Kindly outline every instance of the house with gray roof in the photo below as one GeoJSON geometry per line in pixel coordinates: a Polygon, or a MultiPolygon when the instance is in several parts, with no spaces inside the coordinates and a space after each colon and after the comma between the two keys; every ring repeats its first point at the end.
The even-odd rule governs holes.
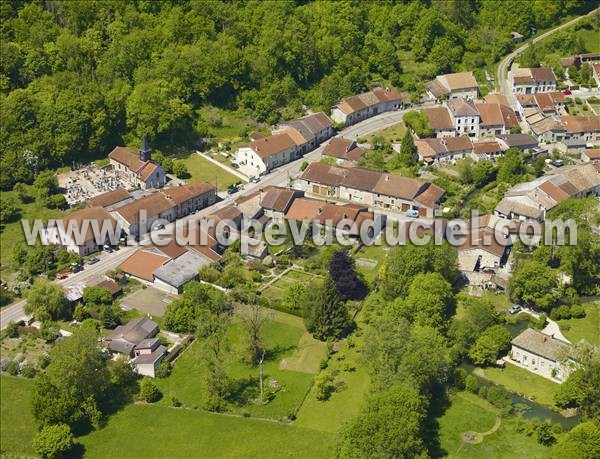
{"type": "Polygon", "coordinates": [[[571,344],[560,340],[548,335],[534,329],[528,328],[512,340],[511,344],[510,361],[514,362],[529,371],[557,382],[561,382],[567,379],[572,367],[575,362],[571,356],[571,344]]]}

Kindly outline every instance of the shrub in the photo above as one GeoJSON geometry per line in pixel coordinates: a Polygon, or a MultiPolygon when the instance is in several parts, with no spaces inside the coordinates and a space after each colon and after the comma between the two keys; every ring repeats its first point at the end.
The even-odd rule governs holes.
{"type": "Polygon", "coordinates": [[[156,377],[161,378],[163,378],[168,377],[171,371],[171,366],[169,362],[165,360],[163,360],[159,366],[156,371],[156,377]]]}
{"type": "Polygon", "coordinates": [[[553,320],[566,320],[570,319],[572,315],[571,308],[570,308],[566,305],[562,305],[555,308],[553,308],[550,314],[550,318],[553,320]]]}
{"type": "Polygon", "coordinates": [[[73,435],[68,425],[64,424],[57,424],[44,427],[33,439],[33,448],[41,457],[51,459],[57,458],[61,456],[71,448],[73,444],[73,435]]]}
{"type": "Polygon", "coordinates": [[[13,360],[6,365],[5,371],[9,374],[15,376],[19,374],[19,363],[15,360],[13,360]]]}
{"type": "Polygon", "coordinates": [[[512,403],[509,393],[503,387],[499,386],[493,386],[488,389],[487,396],[487,400],[492,404],[498,408],[502,410],[502,412],[507,413],[510,411],[512,403]]]}
{"type": "Polygon", "coordinates": [[[54,323],[50,322],[43,322],[41,326],[40,333],[41,337],[48,343],[52,343],[60,337],[60,332],[58,327],[54,323]]]}
{"type": "Polygon", "coordinates": [[[483,398],[487,398],[487,394],[488,390],[487,386],[483,385],[478,389],[478,395],[483,398]]]}
{"type": "Polygon", "coordinates": [[[309,162],[307,161],[303,161],[300,167],[300,171],[304,171],[309,165],[309,162]]]}
{"type": "Polygon", "coordinates": [[[20,370],[23,377],[30,378],[30,379],[35,377],[37,373],[36,368],[32,365],[29,364],[22,366],[20,370]]]}
{"type": "Polygon", "coordinates": [[[319,374],[316,379],[316,396],[317,400],[324,401],[329,399],[331,395],[336,389],[335,381],[335,377],[333,373],[324,371],[319,374]]]}
{"type": "Polygon", "coordinates": [[[8,337],[13,338],[17,338],[19,335],[19,329],[17,324],[16,323],[11,321],[7,326],[6,328],[7,334],[8,337]]]}
{"type": "Polygon", "coordinates": [[[466,385],[466,379],[468,376],[466,371],[462,368],[459,368],[455,370],[454,375],[454,385],[457,389],[461,390],[465,389],[466,385]]]}
{"type": "Polygon", "coordinates": [[[580,305],[573,305],[571,308],[571,316],[574,318],[584,318],[586,315],[585,309],[580,305]]]}
{"type": "Polygon", "coordinates": [[[176,407],[180,407],[182,404],[176,397],[172,396],[171,399],[171,406],[176,407]]]}
{"type": "Polygon", "coordinates": [[[474,393],[478,393],[479,387],[479,381],[477,377],[473,375],[467,375],[465,379],[465,388],[470,392],[474,393]]]}
{"type": "Polygon", "coordinates": [[[38,357],[38,362],[37,362],[40,369],[44,369],[48,366],[50,362],[50,358],[48,354],[43,354],[38,357]]]}
{"type": "Polygon", "coordinates": [[[146,378],[141,381],[140,395],[140,399],[148,403],[153,403],[159,400],[162,396],[162,394],[158,388],[155,384],[151,379],[146,378]]]}

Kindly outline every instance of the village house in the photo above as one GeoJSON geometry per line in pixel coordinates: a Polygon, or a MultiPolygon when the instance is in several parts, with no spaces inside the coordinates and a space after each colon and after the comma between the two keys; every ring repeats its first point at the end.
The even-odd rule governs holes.
{"type": "Polygon", "coordinates": [[[286,213],[295,199],[303,196],[305,194],[302,191],[278,187],[272,187],[263,194],[260,204],[264,211],[264,215],[277,222],[282,222],[286,213]]]}
{"type": "Polygon", "coordinates": [[[476,99],[479,93],[479,88],[476,80],[472,72],[462,72],[442,75],[438,75],[436,79],[426,84],[426,92],[429,98],[436,100],[459,98],[476,99]]]}
{"type": "Polygon", "coordinates": [[[430,138],[415,140],[415,145],[417,149],[419,160],[431,164],[448,160],[453,161],[463,158],[472,154],[473,148],[473,144],[468,136],[457,136],[459,137],[430,138]]]}
{"type": "Polygon", "coordinates": [[[116,147],[110,152],[108,156],[110,164],[117,173],[131,184],[132,188],[139,188],[143,189],[154,188],[159,188],[165,185],[166,181],[166,175],[164,169],[151,159],[151,150],[148,144],[146,136],[142,137],[142,143],[139,151],[126,147],[116,147]]]}
{"type": "Polygon", "coordinates": [[[560,61],[561,65],[565,67],[575,66],[579,68],[582,63],[587,63],[591,64],[600,63],[600,53],[582,53],[584,54],[579,54],[567,57],[561,58],[560,61]]]}
{"type": "Polygon", "coordinates": [[[591,149],[585,149],[581,154],[581,159],[585,162],[600,162],[600,148],[593,148],[591,149]]]}
{"type": "Polygon", "coordinates": [[[503,199],[498,203],[494,211],[495,215],[507,218],[520,220],[533,219],[541,222],[545,220],[546,213],[566,199],[574,197],[583,197],[589,195],[600,196],[600,163],[585,163],[579,165],[567,166],[554,170],[552,174],[542,176],[532,181],[518,184],[514,186],[505,194],[503,199]]]}
{"type": "Polygon", "coordinates": [[[216,201],[216,187],[206,182],[195,182],[197,183],[186,184],[169,188],[163,189],[162,192],[173,204],[175,208],[175,218],[179,219],[190,214],[213,205],[216,201]]]}
{"type": "Polygon", "coordinates": [[[454,128],[458,136],[459,135],[466,135],[470,137],[479,137],[479,132],[480,114],[473,101],[461,98],[455,98],[448,101],[446,105],[452,118],[454,128]]]}
{"type": "Polygon", "coordinates": [[[131,202],[135,199],[131,193],[123,188],[117,188],[117,189],[106,192],[89,199],[86,202],[86,207],[102,207],[110,212],[114,208],[131,202]]]}
{"type": "Polygon", "coordinates": [[[444,137],[454,137],[456,134],[456,130],[452,119],[447,107],[443,106],[438,107],[426,108],[423,111],[427,118],[430,129],[434,132],[435,136],[439,138],[444,137]]]}
{"type": "Polygon", "coordinates": [[[315,199],[301,197],[294,200],[284,216],[285,220],[298,222],[307,221],[315,224],[321,227],[335,229],[336,234],[345,236],[350,239],[357,239],[360,235],[361,226],[365,222],[371,225],[366,235],[370,238],[374,237],[382,230],[385,216],[380,215],[376,215],[366,207],[356,204],[349,203],[345,204],[337,204],[315,199]],[[341,224],[339,229],[336,227],[341,224]]]}
{"type": "Polygon", "coordinates": [[[357,163],[364,153],[364,150],[357,145],[356,141],[339,137],[335,137],[328,142],[322,153],[322,156],[327,157],[334,158],[337,165],[349,167],[357,163]]]}
{"type": "Polygon", "coordinates": [[[511,341],[511,350],[509,356],[509,361],[512,361],[531,372],[552,380],[559,382],[565,381],[569,375],[575,362],[570,355],[572,347],[570,344],[531,328],[527,328],[520,334],[511,341]]]}
{"type": "Polygon", "coordinates": [[[595,81],[597,86],[600,87],[600,64],[594,64],[593,63],[592,68],[593,77],[595,81]]]}
{"type": "Polygon", "coordinates": [[[587,145],[600,142],[600,115],[588,116],[583,116],[563,115],[559,119],[565,129],[565,134],[563,142],[567,149],[572,150],[578,150],[586,148],[587,145]]]}
{"type": "Polygon", "coordinates": [[[257,176],[266,174],[275,168],[288,163],[299,158],[302,155],[298,149],[298,142],[303,142],[304,138],[295,130],[297,138],[295,142],[289,134],[289,131],[285,133],[272,135],[254,140],[248,145],[240,147],[236,155],[236,163],[240,165],[243,170],[249,174],[257,176]]]}
{"type": "Polygon", "coordinates": [[[478,142],[473,144],[473,149],[471,155],[472,159],[476,161],[485,160],[496,160],[500,157],[504,155],[504,150],[502,146],[496,141],[487,141],[483,142],[478,142]]]}
{"type": "Polygon", "coordinates": [[[511,83],[513,93],[518,94],[531,94],[547,92],[556,92],[557,88],[557,79],[552,69],[545,67],[540,67],[538,68],[517,68],[513,69],[509,72],[509,76],[511,83]]]}
{"type": "Polygon", "coordinates": [[[161,344],[159,340],[155,337],[159,331],[158,325],[150,319],[145,317],[131,319],[127,324],[116,327],[108,336],[104,338],[104,342],[108,349],[116,354],[123,354],[130,358],[130,362],[135,372],[142,375],[152,377],[156,377],[156,371],[167,353],[167,348],[161,344]]]}
{"type": "Polygon", "coordinates": [[[71,213],[70,213],[55,225],[48,224],[41,234],[42,242],[49,244],[55,244],[64,246],[67,251],[83,256],[99,251],[105,243],[117,243],[119,238],[117,221],[108,211],[101,207],[87,207],[71,213]],[[82,235],[82,242],[78,244],[78,236],[82,235]],[[97,234],[94,230],[94,225],[97,229],[97,234]],[[110,241],[111,237],[117,240],[110,241]]]}
{"type": "Polygon", "coordinates": [[[525,94],[517,94],[516,98],[517,100],[517,107],[522,113],[527,109],[536,109],[547,115],[559,115],[565,113],[565,108],[566,96],[561,92],[549,92],[545,93],[525,94]]]}
{"type": "Polygon", "coordinates": [[[492,137],[509,133],[513,128],[519,128],[519,124],[514,111],[509,105],[494,103],[477,103],[475,105],[479,115],[479,137],[492,137]]]}
{"type": "Polygon", "coordinates": [[[315,149],[323,142],[330,138],[333,134],[333,122],[328,116],[320,112],[289,121],[283,122],[272,132],[274,135],[286,133],[295,141],[298,148],[298,152],[302,155],[315,149]]]}
{"type": "Polygon", "coordinates": [[[398,91],[394,88],[382,88],[378,87],[371,91],[345,98],[332,107],[331,115],[331,119],[335,122],[341,125],[348,126],[381,113],[401,108],[407,99],[407,95],[398,91]]]}
{"type": "Polygon", "coordinates": [[[532,150],[538,147],[538,142],[536,138],[528,134],[517,133],[513,134],[506,134],[497,136],[497,141],[501,146],[504,151],[510,148],[516,148],[522,151],[532,150]]]}
{"type": "Polygon", "coordinates": [[[393,212],[400,212],[415,211],[420,217],[433,218],[445,191],[429,182],[358,167],[346,168],[319,163],[311,163],[297,181],[296,187],[308,193],[328,199],[337,199],[393,212]]]}

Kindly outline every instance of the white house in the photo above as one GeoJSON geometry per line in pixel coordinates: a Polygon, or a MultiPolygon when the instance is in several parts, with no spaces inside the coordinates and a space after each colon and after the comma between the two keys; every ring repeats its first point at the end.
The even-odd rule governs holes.
{"type": "Polygon", "coordinates": [[[407,96],[393,88],[383,88],[379,87],[368,92],[356,95],[343,99],[332,107],[331,118],[337,123],[347,126],[351,125],[380,113],[398,109],[402,106],[407,96]]]}
{"type": "Polygon", "coordinates": [[[555,92],[557,89],[557,79],[552,69],[545,67],[541,67],[539,68],[518,68],[512,69],[509,73],[509,77],[512,84],[512,91],[516,94],[531,94],[549,92],[555,92]]]}
{"type": "Polygon", "coordinates": [[[445,98],[449,99],[458,98],[463,98],[474,99],[478,97],[479,92],[477,82],[472,72],[462,72],[442,75],[438,75],[435,80],[426,84],[426,92],[429,98],[437,100],[445,98]]]}
{"type": "Polygon", "coordinates": [[[298,159],[301,155],[297,144],[288,133],[282,133],[269,136],[252,141],[249,145],[240,147],[236,155],[236,162],[241,166],[244,171],[257,176],[268,172],[277,167],[298,159]]]}
{"type": "Polygon", "coordinates": [[[562,382],[567,379],[574,363],[573,359],[569,355],[571,349],[571,345],[534,329],[528,328],[512,340],[511,344],[510,359],[529,371],[558,382],[562,382]]]}
{"type": "Polygon", "coordinates": [[[470,137],[479,137],[479,129],[480,115],[474,103],[469,100],[461,98],[453,98],[446,103],[453,122],[454,127],[458,135],[466,135],[470,137]]]}

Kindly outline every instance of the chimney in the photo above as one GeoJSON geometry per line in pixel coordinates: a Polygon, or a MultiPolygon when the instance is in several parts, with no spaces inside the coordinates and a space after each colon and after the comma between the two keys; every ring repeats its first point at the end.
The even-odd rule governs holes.
{"type": "Polygon", "coordinates": [[[144,134],[142,138],[141,145],[139,152],[140,154],[140,160],[145,162],[146,161],[150,161],[151,159],[151,148],[150,148],[148,143],[147,136],[144,134]]]}

